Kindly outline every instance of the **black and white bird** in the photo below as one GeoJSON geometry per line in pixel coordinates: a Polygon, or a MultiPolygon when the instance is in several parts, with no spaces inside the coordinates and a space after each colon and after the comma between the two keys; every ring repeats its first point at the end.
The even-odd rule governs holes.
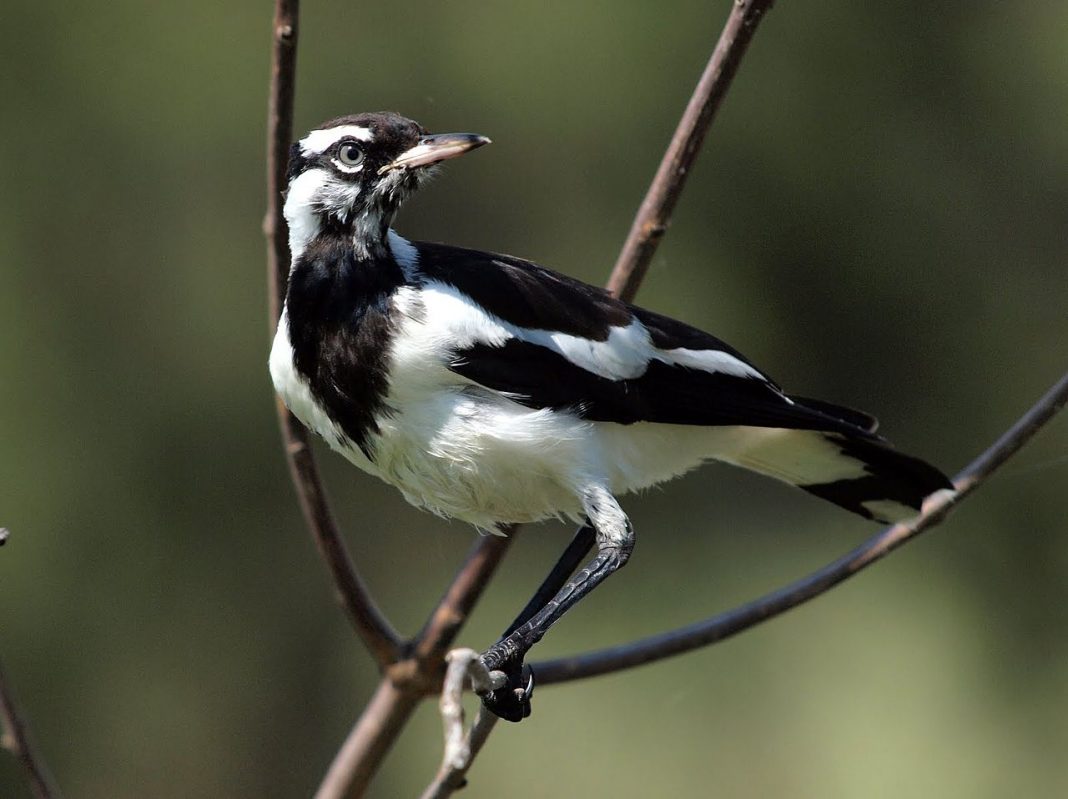
{"type": "Polygon", "coordinates": [[[438,164],[489,142],[483,135],[427,133],[420,125],[392,112],[341,116],[310,132],[291,148],[285,206],[292,258],[287,295],[269,360],[274,386],[292,412],[354,465],[394,486],[414,505],[494,532],[500,524],[560,517],[586,521],[599,554],[559,595],[550,590],[484,657],[487,666],[509,672],[515,697],[498,697],[497,713],[515,719],[529,712],[519,668],[526,651],[562,613],[628,559],[635,535],[616,497],[675,477],[713,459],[773,477],[869,519],[886,522],[914,516],[927,495],[952,486],[942,473],[922,460],[897,452],[875,433],[875,419],[856,411],[787,394],[740,353],[713,336],[673,319],[614,299],[603,290],[511,256],[405,239],[391,228],[394,214],[438,164]]]}

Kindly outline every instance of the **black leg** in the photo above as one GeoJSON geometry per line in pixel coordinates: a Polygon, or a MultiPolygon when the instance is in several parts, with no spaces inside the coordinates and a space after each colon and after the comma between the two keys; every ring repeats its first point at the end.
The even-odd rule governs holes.
{"type": "Polygon", "coordinates": [[[568,578],[593,548],[595,541],[595,531],[588,521],[579,529],[549,574],[544,580],[530,600],[502,635],[502,639],[506,638],[527,622],[540,610],[548,604],[564,585],[568,578]]]}
{"type": "MultiPolygon", "coordinates": [[[[481,656],[486,669],[503,671],[508,677],[508,684],[482,699],[487,708],[505,720],[519,721],[529,715],[533,677],[523,665],[524,657],[531,647],[540,640],[555,622],[610,575],[626,564],[634,545],[634,534],[626,517],[613,498],[603,490],[598,490],[586,497],[586,507],[598,547],[598,553],[584,568],[562,586],[549,601],[529,618],[518,625],[481,656]]],[[[581,559],[582,535],[580,530],[556,567],[540,588],[535,599],[555,580],[559,579],[566,558],[581,559]]],[[[534,603],[533,599],[519,616],[521,620],[534,603]]]]}

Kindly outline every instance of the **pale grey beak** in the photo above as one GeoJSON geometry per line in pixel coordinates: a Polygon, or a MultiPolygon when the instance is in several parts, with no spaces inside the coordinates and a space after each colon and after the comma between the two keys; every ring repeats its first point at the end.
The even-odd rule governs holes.
{"type": "Polygon", "coordinates": [[[468,151],[489,143],[490,139],[481,135],[465,133],[448,133],[424,136],[418,144],[403,153],[391,162],[380,168],[377,174],[382,174],[397,169],[409,169],[423,167],[458,156],[468,151]]]}

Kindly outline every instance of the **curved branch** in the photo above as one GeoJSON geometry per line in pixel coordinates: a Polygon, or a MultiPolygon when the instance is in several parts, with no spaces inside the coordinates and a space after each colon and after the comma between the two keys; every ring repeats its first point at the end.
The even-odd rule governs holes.
{"type": "MultiPolygon", "coordinates": [[[[375,604],[353,564],[330,510],[309,443],[307,431],[278,400],[276,404],[285,456],[305,521],[332,576],[336,594],[353,626],[378,663],[383,668],[399,658],[401,639],[375,604]]],[[[267,274],[270,317],[272,332],[284,301],[290,261],[287,230],[282,211],[289,143],[292,138],[299,0],[276,0],[273,28],[272,68],[269,103],[267,162],[267,211],[264,221],[264,232],[268,240],[267,274]]]]}
{"type": "Polygon", "coordinates": [[[763,15],[773,7],[774,0],[736,0],[714,50],[686,108],[638,212],[606,286],[612,293],[627,301],[632,300],[667,229],[673,211],[710,126],[763,15]]]}
{"type": "Polygon", "coordinates": [[[890,526],[850,552],[798,581],[747,604],[692,625],[630,643],[575,656],[534,663],[532,667],[540,684],[558,683],[613,672],[659,660],[718,642],[781,614],[822,594],[944,520],[953,509],[1033,437],[1068,402],[1068,374],[1066,374],[1001,437],[954,478],[955,492],[938,492],[926,501],[922,514],[910,521],[890,526]]]}
{"type": "Polygon", "coordinates": [[[58,799],[61,795],[53,782],[41,757],[30,743],[27,727],[16,707],[13,696],[1,666],[0,668],[0,746],[9,750],[22,764],[26,771],[33,794],[37,799],[58,799]]]}

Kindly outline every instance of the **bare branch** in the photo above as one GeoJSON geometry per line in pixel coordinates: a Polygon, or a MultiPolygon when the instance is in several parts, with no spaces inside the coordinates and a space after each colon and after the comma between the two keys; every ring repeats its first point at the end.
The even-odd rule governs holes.
{"type": "Polygon", "coordinates": [[[609,291],[627,301],[632,300],[667,229],[675,206],[702,145],[706,133],[729,88],[742,58],[763,16],[773,6],[774,0],[736,0],[716,46],[688,104],[636,216],[607,284],[609,291]]]}
{"type": "Polygon", "coordinates": [[[292,138],[299,8],[299,0],[276,0],[273,23],[272,70],[269,90],[267,160],[267,208],[263,231],[268,239],[269,317],[272,333],[284,301],[290,258],[287,229],[282,212],[289,144],[292,138]]]}
{"type": "Polygon", "coordinates": [[[921,533],[941,523],[955,507],[1033,437],[1068,402],[1068,377],[1067,373],[1025,414],[1002,436],[954,478],[955,492],[938,492],[928,499],[920,516],[910,521],[890,526],[847,554],[798,581],[747,604],[692,625],[623,645],[574,656],[533,664],[532,668],[540,684],[568,681],[612,672],[652,662],[718,642],[781,614],[818,596],[872,564],[921,533]]]}
{"type": "Polygon", "coordinates": [[[434,780],[422,794],[422,799],[439,799],[464,786],[466,772],[497,721],[497,717],[482,706],[469,732],[464,733],[464,712],[462,702],[464,687],[469,678],[475,694],[483,695],[499,688],[503,683],[495,680],[482,664],[479,653],[471,649],[456,649],[446,655],[448,664],[440,701],[445,741],[443,762],[434,780]]]}
{"type": "MultiPolygon", "coordinates": [[[[384,668],[399,657],[401,639],[377,607],[356,571],[329,507],[305,429],[278,399],[276,405],[285,455],[305,521],[332,576],[336,594],[353,626],[380,666],[384,668]]],[[[299,0],[276,0],[273,27],[272,69],[269,99],[268,137],[267,212],[264,221],[264,232],[268,240],[267,274],[270,322],[273,330],[284,301],[290,261],[287,229],[282,212],[289,144],[292,139],[299,9],[299,0]]]]}
{"type": "Polygon", "coordinates": [[[367,786],[422,698],[422,694],[411,689],[400,688],[387,678],[383,678],[372,698],[337,754],[313,799],[343,799],[363,796],[367,786]]]}
{"type": "Polygon", "coordinates": [[[16,706],[13,695],[1,666],[0,669],[0,746],[10,751],[22,764],[26,771],[33,794],[38,799],[59,799],[60,795],[40,755],[31,744],[26,724],[16,706]]]}
{"type": "Polygon", "coordinates": [[[424,696],[437,691],[441,684],[445,653],[475,605],[514,538],[515,528],[508,528],[509,536],[487,536],[477,541],[420,633],[409,646],[410,655],[388,669],[375,697],[365,710],[336,756],[315,799],[333,799],[362,796],[413,709],[424,696]]]}
{"type": "Polygon", "coordinates": [[[415,641],[414,654],[417,660],[441,663],[445,654],[491,579],[518,532],[518,525],[510,525],[503,529],[501,536],[486,536],[478,540],[415,641]]]}

